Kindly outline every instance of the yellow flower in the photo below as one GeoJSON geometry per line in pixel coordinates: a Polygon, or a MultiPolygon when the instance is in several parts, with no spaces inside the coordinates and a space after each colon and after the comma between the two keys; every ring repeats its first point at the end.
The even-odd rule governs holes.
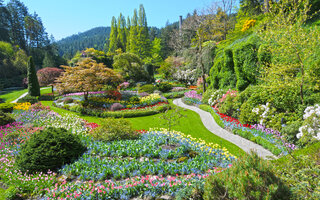
{"type": "Polygon", "coordinates": [[[24,103],[15,103],[15,105],[13,109],[18,110],[28,110],[31,105],[31,103],[30,102],[26,102],[24,103]]]}

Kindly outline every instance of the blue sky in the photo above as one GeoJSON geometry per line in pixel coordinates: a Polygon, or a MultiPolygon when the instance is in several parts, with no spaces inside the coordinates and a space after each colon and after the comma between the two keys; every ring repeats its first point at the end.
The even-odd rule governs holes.
{"type": "MultiPolygon", "coordinates": [[[[138,9],[140,4],[143,4],[146,11],[148,24],[149,26],[164,27],[167,21],[172,22],[178,21],[180,14],[184,17],[189,13],[192,13],[194,9],[201,9],[211,4],[215,0],[20,0],[28,7],[30,13],[36,12],[41,18],[50,36],[52,34],[58,40],[76,33],[83,32],[92,28],[100,26],[110,26],[112,16],[118,16],[122,12],[127,18],[128,14],[132,18],[134,8],[138,9]]],[[[5,0],[7,3],[9,0],[5,0]]]]}

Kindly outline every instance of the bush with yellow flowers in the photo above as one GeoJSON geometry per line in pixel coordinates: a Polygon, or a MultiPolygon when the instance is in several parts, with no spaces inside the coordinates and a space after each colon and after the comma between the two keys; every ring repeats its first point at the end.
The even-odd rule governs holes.
{"type": "Polygon", "coordinates": [[[244,32],[254,26],[256,22],[256,20],[252,19],[248,20],[246,20],[244,24],[242,29],[240,30],[243,32],[244,32]]]}
{"type": "Polygon", "coordinates": [[[31,103],[29,102],[25,102],[23,103],[16,103],[14,107],[14,110],[29,110],[29,109],[31,105],[31,103]]]}

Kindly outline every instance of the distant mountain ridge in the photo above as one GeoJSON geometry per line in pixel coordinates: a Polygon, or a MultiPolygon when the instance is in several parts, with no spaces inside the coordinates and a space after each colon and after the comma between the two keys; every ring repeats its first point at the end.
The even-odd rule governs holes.
{"type": "Polygon", "coordinates": [[[103,50],[106,43],[106,39],[109,38],[110,33],[111,29],[110,27],[97,27],[87,31],[70,36],[62,39],[57,42],[58,50],[60,55],[66,57],[64,58],[70,59],[75,55],[77,51],[85,50],[87,48],[94,48],[98,50],[103,50]]]}

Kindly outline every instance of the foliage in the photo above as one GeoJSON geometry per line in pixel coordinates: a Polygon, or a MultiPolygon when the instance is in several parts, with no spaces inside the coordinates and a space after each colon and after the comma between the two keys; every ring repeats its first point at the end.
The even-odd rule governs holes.
{"type": "Polygon", "coordinates": [[[273,58],[271,65],[264,68],[263,81],[267,83],[271,89],[280,86],[285,87],[295,87],[300,97],[300,104],[304,104],[305,99],[304,94],[306,89],[315,90],[319,89],[318,76],[312,72],[318,70],[318,66],[312,63],[317,62],[315,55],[318,52],[319,42],[318,38],[320,37],[319,27],[315,26],[309,27],[305,27],[307,21],[310,17],[309,13],[310,9],[310,0],[299,0],[295,1],[285,0],[278,3],[271,4],[270,10],[266,24],[266,31],[262,32],[261,37],[268,43],[268,49],[271,53],[273,58]]]}
{"type": "Polygon", "coordinates": [[[0,126],[3,126],[14,122],[15,120],[15,119],[11,117],[8,113],[3,113],[5,112],[0,111],[0,126]]]}
{"type": "Polygon", "coordinates": [[[187,186],[184,188],[178,191],[175,197],[176,200],[183,200],[187,199],[198,200],[202,200],[203,198],[204,187],[204,183],[200,183],[202,182],[187,186]]]}
{"type": "Polygon", "coordinates": [[[181,108],[176,106],[169,106],[167,110],[158,117],[163,121],[162,124],[163,125],[168,129],[168,131],[172,130],[172,127],[178,125],[183,117],[187,117],[182,114],[181,113],[181,108]]]}
{"type": "Polygon", "coordinates": [[[279,160],[274,161],[277,171],[277,175],[289,186],[291,191],[293,195],[293,199],[319,199],[320,195],[319,190],[320,173],[319,156],[320,143],[318,142],[303,149],[293,152],[293,155],[288,155],[284,157],[279,160]]]}
{"type": "Polygon", "coordinates": [[[173,87],[170,83],[164,82],[160,83],[157,85],[158,90],[159,90],[164,93],[169,92],[173,87]]]}
{"type": "Polygon", "coordinates": [[[140,87],[139,88],[139,93],[143,92],[152,93],[153,93],[155,89],[156,89],[154,85],[150,84],[145,84],[147,85],[144,85],[140,87]]]}
{"type": "Polygon", "coordinates": [[[12,112],[14,108],[15,104],[11,103],[0,103],[0,111],[6,113],[12,113],[12,112]]]}
{"type": "Polygon", "coordinates": [[[121,81],[122,77],[114,71],[101,63],[98,64],[97,62],[89,58],[88,58],[78,63],[75,67],[62,66],[66,71],[58,78],[56,82],[57,82],[56,86],[59,92],[63,92],[72,90],[79,92],[84,92],[85,101],[87,100],[89,91],[96,91],[102,88],[106,84],[113,85],[111,84],[118,85],[121,81]]]}
{"type": "Polygon", "coordinates": [[[34,62],[32,57],[29,57],[28,62],[28,73],[27,78],[28,76],[28,94],[31,96],[40,96],[40,88],[36,72],[34,62]]]}
{"type": "Polygon", "coordinates": [[[38,100],[39,102],[38,97],[30,96],[28,95],[24,97],[19,99],[17,102],[18,103],[31,102],[29,103],[34,104],[38,102],[38,100]]]}
{"type": "Polygon", "coordinates": [[[279,178],[275,175],[274,170],[272,165],[266,161],[262,160],[256,153],[252,152],[250,155],[243,157],[239,159],[233,163],[232,167],[218,174],[209,176],[206,180],[204,191],[204,199],[239,199],[243,198],[248,199],[287,199],[290,195],[290,191],[279,178]]]}
{"type": "Polygon", "coordinates": [[[74,101],[75,100],[69,97],[68,97],[64,99],[63,102],[65,104],[73,103],[74,101]]]}
{"type": "Polygon", "coordinates": [[[39,83],[41,87],[46,86],[47,86],[54,83],[55,79],[59,77],[63,71],[62,69],[50,67],[46,67],[46,68],[41,69],[37,71],[37,75],[39,83]]]}
{"type": "Polygon", "coordinates": [[[109,141],[120,140],[132,139],[136,139],[140,136],[137,132],[132,129],[132,126],[128,120],[122,118],[118,119],[112,118],[107,118],[102,120],[101,121],[100,126],[93,130],[91,134],[94,138],[100,141],[105,141],[105,142],[109,141]]]}
{"type": "Polygon", "coordinates": [[[123,77],[127,80],[131,79],[137,82],[140,81],[148,81],[150,77],[143,67],[142,62],[142,61],[138,56],[138,55],[131,53],[121,53],[121,54],[114,56],[114,61],[113,66],[115,70],[119,70],[119,71],[123,77]]]}
{"type": "Polygon", "coordinates": [[[243,32],[249,29],[255,25],[256,20],[252,19],[251,20],[247,20],[244,24],[242,29],[240,30],[243,32]]]}
{"type": "Polygon", "coordinates": [[[50,127],[46,129],[32,135],[28,141],[21,147],[21,150],[16,159],[16,164],[22,172],[32,173],[41,172],[46,172],[49,170],[56,170],[64,165],[73,161],[79,157],[87,149],[81,142],[80,138],[76,135],[72,134],[65,129],[61,128],[54,128],[50,127]]]}
{"type": "Polygon", "coordinates": [[[305,109],[303,117],[304,120],[302,125],[299,129],[299,133],[296,135],[299,140],[299,143],[303,146],[309,144],[313,142],[316,142],[320,140],[320,123],[319,119],[320,115],[320,107],[317,103],[316,105],[308,107],[305,109]]]}

